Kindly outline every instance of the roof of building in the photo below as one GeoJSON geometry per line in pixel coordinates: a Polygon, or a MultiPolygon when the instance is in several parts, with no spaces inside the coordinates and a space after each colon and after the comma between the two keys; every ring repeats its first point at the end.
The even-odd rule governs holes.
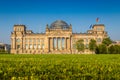
{"type": "Polygon", "coordinates": [[[50,29],[69,29],[69,26],[65,21],[61,20],[57,20],[50,25],[50,29]]]}
{"type": "Polygon", "coordinates": [[[14,27],[16,27],[20,26],[27,27],[25,25],[21,24],[15,24],[14,27]]]}

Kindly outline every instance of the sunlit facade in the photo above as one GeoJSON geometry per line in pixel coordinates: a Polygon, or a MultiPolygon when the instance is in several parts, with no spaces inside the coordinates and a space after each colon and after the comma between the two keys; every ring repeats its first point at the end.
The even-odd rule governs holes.
{"type": "Polygon", "coordinates": [[[58,20],[54,22],[49,26],[50,25],[46,25],[46,32],[44,33],[33,33],[32,30],[26,30],[26,26],[24,25],[14,25],[13,30],[13,32],[11,34],[11,53],[18,54],[50,54],[54,53],[57,54],[78,54],[78,52],[75,46],[76,41],[80,40],[78,39],[83,39],[84,41],[85,48],[86,48],[84,52],[82,53],[90,53],[89,48],[88,50],[90,40],[92,39],[96,40],[97,44],[100,44],[102,42],[103,38],[107,37],[107,32],[105,30],[105,26],[102,24],[97,24],[93,25],[91,30],[89,30],[85,33],[73,33],[72,31],[72,27],[71,23],[69,26],[65,21],[59,20],[58,20]]]}

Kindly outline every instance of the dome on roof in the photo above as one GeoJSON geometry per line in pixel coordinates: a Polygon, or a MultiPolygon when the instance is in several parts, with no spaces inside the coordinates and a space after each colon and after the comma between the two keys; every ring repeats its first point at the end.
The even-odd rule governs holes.
{"type": "Polygon", "coordinates": [[[50,29],[69,29],[69,25],[64,21],[61,20],[57,20],[50,25],[50,29]]]}

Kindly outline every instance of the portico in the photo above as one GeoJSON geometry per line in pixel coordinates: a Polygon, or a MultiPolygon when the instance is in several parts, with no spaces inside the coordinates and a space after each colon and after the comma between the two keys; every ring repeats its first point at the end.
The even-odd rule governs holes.
{"type": "Polygon", "coordinates": [[[70,37],[49,37],[48,40],[49,44],[48,42],[49,45],[48,48],[50,52],[59,50],[60,51],[64,51],[72,49],[71,48],[70,44],[71,46],[71,41],[70,37]]]}

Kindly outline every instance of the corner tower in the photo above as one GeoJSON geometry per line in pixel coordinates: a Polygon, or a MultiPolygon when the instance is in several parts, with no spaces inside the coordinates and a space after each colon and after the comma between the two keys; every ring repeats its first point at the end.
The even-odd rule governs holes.
{"type": "Polygon", "coordinates": [[[104,38],[108,37],[107,32],[105,30],[105,25],[103,24],[97,24],[93,25],[92,29],[93,33],[96,37],[96,40],[98,44],[100,44],[104,38]]]}
{"type": "Polygon", "coordinates": [[[26,32],[26,28],[25,25],[14,25],[13,30],[13,32],[11,34],[11,53],[18,53],[22,53],[23,45],[23,38],[26,32]],[[18,51],[19,51],[20,52],[18,52],[18,51]]]}

